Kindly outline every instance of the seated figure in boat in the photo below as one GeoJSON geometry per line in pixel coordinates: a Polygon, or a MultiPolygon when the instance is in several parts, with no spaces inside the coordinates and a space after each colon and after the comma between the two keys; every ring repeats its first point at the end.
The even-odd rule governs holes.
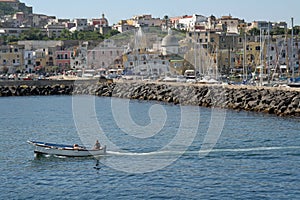
{"type": "Polygon", "coordinates": [[[76,150],[81,149],[78,144],[74,144],[73,146],[74,147],[72,148],[76,150]]]}
{"type": "Polygon", "coordinates": [[[98,140],[96,140],[96,142],[94,146],[95,151],[96,150],[100,150],[101,148],[101,146],[98,140]]]}

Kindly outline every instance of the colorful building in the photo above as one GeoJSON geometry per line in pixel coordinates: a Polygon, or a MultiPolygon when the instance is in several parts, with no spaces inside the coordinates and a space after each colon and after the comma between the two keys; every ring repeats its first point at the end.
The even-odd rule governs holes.
{"type": "Polygon", "coordinates": [[[57,50],[55,53],[55,65],[59,67],[59,70],[63,71],[69,69],[70,67],[71,62],[71,58],[73,51],[69,50],[57,50]]]}
{"type": "Polygon", "coordinates": [[[24,66],[24,57],[23,59],[24,51],[24,45],[2,45],[4,46],[0,46],[0,67],[3,68],[1,69],[6,68],[8,73],[14,73],[17,71],[22,71],[22,67],[24,66]]]}

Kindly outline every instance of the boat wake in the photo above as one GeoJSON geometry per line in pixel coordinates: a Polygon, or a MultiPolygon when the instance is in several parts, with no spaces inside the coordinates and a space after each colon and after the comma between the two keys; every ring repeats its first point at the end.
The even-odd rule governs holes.
{"type": "MultiPolygon", "coordinates": [[[[234,152],[238,153],[247,152],[257,152],[270,151],[289,150],[300,150],[300,146],[288,146],[286,147],[261,147],[245,148],[229,149],[231,148],[225,149],[214,149],[210,150],[192,151],[185,151],[184,154],[187,155],[194,155],[208,153],[219,153],[234,152]]],[[[134,152],[123,152],[111,151],[107,151],[107,155],[110,156],[172,156],[181,155],[183,151],[159,151],[142,153],[134,152]]]]}
{"type": "Polygon", "coordinates": [[[107,155],[118,156],[145,156],[162,155],[167,155],[176,154],[174,155],[181,153],[178,151],[179,152],[171,151],[163,151],[147,152],[143,153],[131,152],[121,152],[111,151],[107,151],[107,155]]]}
{"type": "MultiPolygon", "coordinates": [[[[287,150],[296,149],[300,149],[300,146],[289,146],[285,147],[261,147],[249,148],[233,149],[213,149],[209,152],[244,152],[259,151],[263,151],[280,150],[287,150]]],[[[203,150],[203,152],[208,152],[205,150],[203,150]]]]}

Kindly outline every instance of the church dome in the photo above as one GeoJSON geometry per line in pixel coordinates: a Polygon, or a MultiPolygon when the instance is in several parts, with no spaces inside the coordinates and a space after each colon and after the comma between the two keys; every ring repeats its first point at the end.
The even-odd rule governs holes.
{"type": "Polygon", "coordinates": [[[163,38],[161,46],[163,47],[174,46],[179,46],[179,44],[178,40],[173,34],[170,28],[168,31],[168,35],[163,38]]]}

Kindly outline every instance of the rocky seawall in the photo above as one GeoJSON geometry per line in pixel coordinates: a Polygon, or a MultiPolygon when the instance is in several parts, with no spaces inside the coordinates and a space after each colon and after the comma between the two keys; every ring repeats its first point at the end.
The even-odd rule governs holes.
{"type": "Polygon", "coordinates": [[[17,96],[40,95],[78,95],[83,94],[110,97],[133,99],[151,101],[158,101],[175,104],[200,106],[207,107],[216,107],[228,109],[242,110],[267,113],[282,116],[300,116],[300,89],[284,88],[252,87],[246,86],[233,86],[211,85],[184,84],[180,83],[158,83],[134,82],[100,83],[96,81],[35,81],[37,82],[28,81],[24,82],[18,82],[0,83],[0,96],[17,96]]]}

